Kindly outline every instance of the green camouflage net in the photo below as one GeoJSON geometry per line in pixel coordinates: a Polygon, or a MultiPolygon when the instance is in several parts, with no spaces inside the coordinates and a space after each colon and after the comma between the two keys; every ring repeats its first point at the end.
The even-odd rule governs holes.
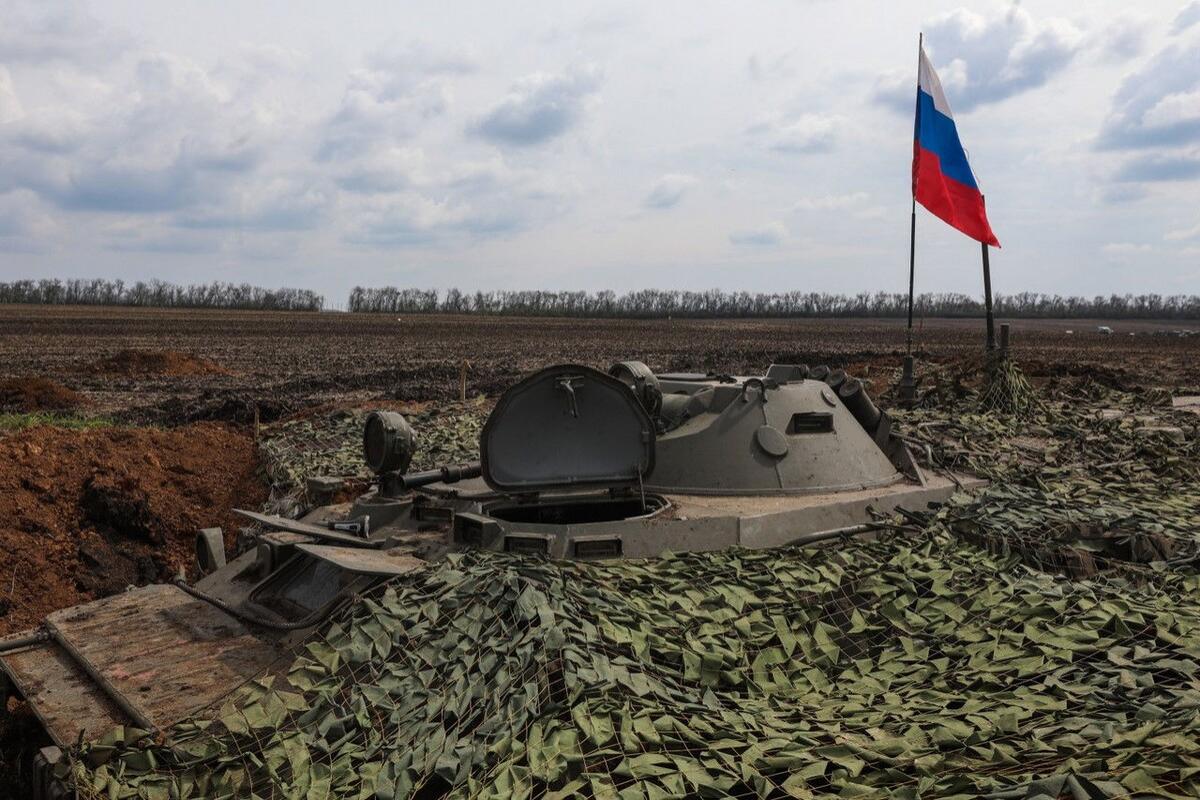
{"type": "Polygon", "coordinates": [[[1155,398],[1089,386],[1049,392],[1025,415],[978,412],[978,396],[900,415],[905,436],[935,465],[974,470],[994,480],[985,490],[959,494],[935,512],[905,515],[908,533],[802,549],[722,552],[603,564],[562,563],[495,553],[464,553],[392,582],[348,610],[301,651],[286,674],[248,684],[207,715],[152,739],[127,728],[73,755],[72,774],[82,797],[173,798],[691,797],[1099,798],[1200,796],[1200,583],[1195,566],[1200,538],[1200,456],[1195,417],[1164,410],[1155,398]]]}
{"type": "Polygon", "coordinates": [[[315,476],[354,477],[366,478],[370,474],[362,458],[361,440],[365,411],[339,410],[332,413],[283,422],[264,427],[259,439],[259,449],[273,487],[285,492],[301,489],[306,478],[315,476]]]}
{"type": "Polygon", "coordinates": [[[819,549],[700,554],[607,566],[551,563],[498,554],[463,554],[376,593],[307,647],[286,678],[253,683],[224,705],[214,722],[178,726],[171,747],[84,752],[79,788],[112,797],[553,797],[816,796],[828,793],[857,797],[975,796],[1020,788],[1015,796],[1059,795],[1052,787],[1069,785],[1087,797],[1117,797],[1136,792],[1189,798],[1200,793],[1199,581],[1172,575],[1155,588],[1124,591],[1056,579],[932,533],[918,537],[819,549]]]}
{"type": "Polygon", "coordinates": [[[941,514],[961,537],[1001,553],[1018,552],[1034,567],[1082,578],[1115,571],[1148,579],[1167,567],[1192,570],[1200,550],[1200,416],[1164,407],[1157,391],[1136,395],[1091,384],[1070,392],[1058,391],[1032,405],[1021,416],[972,412],[970,397],[953,407],[898,412],[907,438],[928,451],[936,465],[987,476],[992,484],[976,494],[955,496],[941,514]],[[1182,444],[1172,437],[1182,433],[1182,444]]]}
{"type": "MultiPolygon", "coordinates": [[[[275,424],[264,428],[259,440],[259,449],[272,489],[268,511],[289,515],[307,508],[304,493],[306,479],[313,477],[338,477],[351,481],[367,482],[372,476],[362,457],[362,431],[369,409],[341,409],[325,414],[315,415],[275,424]]],[[[405,415],[416,434],[417,449],[411,469],[423,470],[477,459],[479,435],[489,408],[483,403],[471,401],[438,408],[430,408],[405,415]]]]}
{"type": "Polygon", "coordinates": [[[1020,369],[1004,352],[991,358],[986,368],[986,382],[981,398],[981,406],[983,410],[1018,416],[1023,415],[1037,407],[1037,399],[1032,387],[1020,369]]]}

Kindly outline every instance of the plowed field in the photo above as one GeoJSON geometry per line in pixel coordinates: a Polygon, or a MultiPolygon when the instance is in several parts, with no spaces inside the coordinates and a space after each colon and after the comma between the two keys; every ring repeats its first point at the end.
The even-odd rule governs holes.
{"type": "MultiPolygon", "coordinates": [[[[522,373],[551,361],[575,361],[604,367],[618,360],[639,359],[657,370],[758,371],[774,361],[800,361],[879,370],[895,368],[904,345],[903,320],[593,320],[277,313],[38,307],[0,307],[0,378],[31,376],[51,378],[80,393],[89,401],[88,412],[137,422],[176,423],[204,419],[250,422],[255,404],[267,419],[317,403],[382,395],[408,400],[456,397],[462,361],[469,361],[469,393],[496,394],[522,373]]],[[[1031,377],[1098,372],[1156,384],[1200,384],[1200,336],[1181,338],[1164,334],[1187,325],[1176,322],[1013,321],[1013,344],[1024,369],[1031,377]],[[1113,336],[1096,332],[1100,323],[1113,327],[1113,336]]],[[[946,363],[978,354],[984,341],[982,320],[920,320],[916,337],[918,352],[931,360],[946,363]]]]}

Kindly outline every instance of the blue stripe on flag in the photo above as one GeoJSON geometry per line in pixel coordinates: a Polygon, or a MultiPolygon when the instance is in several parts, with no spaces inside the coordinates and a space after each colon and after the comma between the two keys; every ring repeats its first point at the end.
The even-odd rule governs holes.
{"type": "Polygon", "coordinates": [[[942,173],[947,177],[977,190],[978,186],[970,168],[959,138],[954,120],[936,110],[932,96],[924,91],[918,89],[918,104],[916,126],[916,138],[921,148],[931,152],[938,156],[942,173]]]}

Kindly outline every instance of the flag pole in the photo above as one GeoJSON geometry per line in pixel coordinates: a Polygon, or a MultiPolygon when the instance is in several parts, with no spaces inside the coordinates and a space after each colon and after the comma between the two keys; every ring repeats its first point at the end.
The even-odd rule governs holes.
{"type": "MultiPolygon", "coordinates": [[[[912,186],[912,200],[910,216],[910,262],[907,313],[906,344],[906,353],[903,364],[902,375],[897,387],[899,404],[903,407],[911,407],[915,400],[916,387],[914,374],[913,341],[913,318],[915,271],[916,187],[914,182],[912,186]]],[[[919,115],[920,101],[920,69],[923,44],[923,32],[920,32],[918,44],[918,82],[915,113],[919,115]]],[[[914,135],[914,149],[917,142],[914,135]]]]}
{"type": "MultiPolygon", "coordinates": [[[[910,222],[910,265],[907,316],[906,343],[906,353],[910,358],[912,354],[913,332],[913,315],[915,271],[915,234],[916,216],[915,183],[912,187],[913,194],[912,199],[910,222]]],[[[916,113],[919,114],[919,83],[920,57],[923,46],[923,32],[919,32],[918,61],[918,88],[916,102],[916,113]]]]}
{"type": "MultiPolygon", "coordinates": [[[[996,349],[995,337],[989,255],[987,242],[981,242],[983,275],[984,279],[986,323],[986,349],[989,353],[996,349]]],[[[981,195],[981,199],[985,203],[985,199],[981,195]]]]}
{"type": "Polygon", "coordinates": [[[910,221],[910,267],[908,293],[907,316],[907,331],[906,335],[907,345],[907,354],[911,356],[913,339],[914,282],[915,272],[915,194],[912,201],[912,207],[910,221]]]}

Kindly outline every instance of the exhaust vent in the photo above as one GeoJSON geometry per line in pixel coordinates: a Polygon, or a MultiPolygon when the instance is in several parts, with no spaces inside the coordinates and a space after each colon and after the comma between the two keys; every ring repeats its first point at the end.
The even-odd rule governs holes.
{"type": "Polygon", "coordinates": [[[619,558],[622,554],[622,540],[618,537],[575,539],[572,544],[574,557],[579,560],[619,558]]]}
{"type": "Polygon", "coordinates": [[[504,552],[535,555],[548,555],[549,545],[549,536],[527,535],[506,535],[504,542],[504,552]]]}
{"type": "Polygon", "coordinates": [[[787,435],[833,433],[833,414],[829,412],[803,412],[793,414],[786,429],[787,435]]]}

